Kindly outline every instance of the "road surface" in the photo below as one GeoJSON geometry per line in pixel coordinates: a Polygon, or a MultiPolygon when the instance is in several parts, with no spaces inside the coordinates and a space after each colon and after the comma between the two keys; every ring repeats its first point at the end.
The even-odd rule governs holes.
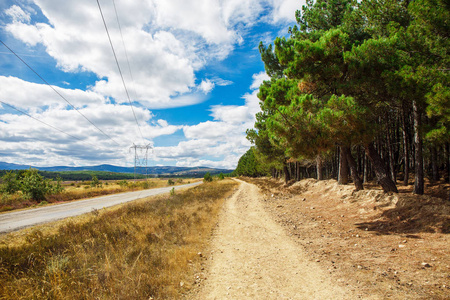
{"type": "Polygon", "coordinates": [[[184,185],[129,192],[104,196],[61,204],[14,212],[0,214],[0,233],[4,233],[18,230],[24,228],[65,218],[79,215],[90,212],[96,209],[100,209],[143,198],[170,192],[172,188],[178,189],[183,188],[190,187],[201,184],[202,181],[184,185]]]}

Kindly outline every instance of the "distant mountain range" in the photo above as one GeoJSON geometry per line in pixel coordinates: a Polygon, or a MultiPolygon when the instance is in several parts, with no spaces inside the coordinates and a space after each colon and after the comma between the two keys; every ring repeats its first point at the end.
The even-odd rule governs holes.
{"type": "MultiPolygon", "coordinates": [[[[94,166],[70,167],[66,166],[44,167],[39,167],[9,163],[0,162],[0,170],[20,170],[32,168],[44,171],[62,172],[63,171],[102,171],[118,173],[134,173],[134,167],[123,167],[105,164],[94,166]]],[[[186,167],[164,166],[152,166],[147,168],[147,173],[156,175],[197,175],[204,174],[209,171],[211,174],[228,173],[232,172],[233,170],[211,168],[205,167],[186,167]]],[[[136,173],[145,174],[146,172],[146,168],[138,168],[136,173]]]]}

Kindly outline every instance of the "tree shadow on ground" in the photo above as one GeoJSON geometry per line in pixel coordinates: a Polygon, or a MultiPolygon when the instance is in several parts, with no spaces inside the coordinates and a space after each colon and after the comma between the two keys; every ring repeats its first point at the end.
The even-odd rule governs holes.
{"type": "Polygon", "coordinates": [[[373,221],[355,224],[359,229],[364,230],[373,231],[380,235],[399,234],[432,233],[437,232],[448,234],[450,233],[450,202],[442,199],[434,198],[425,196],[417,197],[413,197],[410,195],[399,195],[399,200],[394,208],[385,210],[378,219],[373,221]]]}

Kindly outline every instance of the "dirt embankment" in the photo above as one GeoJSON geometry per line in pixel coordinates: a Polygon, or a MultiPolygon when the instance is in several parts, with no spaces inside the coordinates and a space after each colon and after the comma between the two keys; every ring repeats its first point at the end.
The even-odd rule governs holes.
{"type": "Polygon", "coordinates": [[[263,194],[263,206],[292,239],[307,253],[308,259],[326,271],[333,280],[355,291],[356,295],[365,299],[450,299],[450,203],[446,200],[429,196],[412,195],[404,191],[399,194],[386,194],[379,190],[370,189],[354,193],[354,187],[338,185],[334,180],[319,181],[308,179],[286,186],[282,182],[268,179],[248,180],[260,186],[263,194]]]}

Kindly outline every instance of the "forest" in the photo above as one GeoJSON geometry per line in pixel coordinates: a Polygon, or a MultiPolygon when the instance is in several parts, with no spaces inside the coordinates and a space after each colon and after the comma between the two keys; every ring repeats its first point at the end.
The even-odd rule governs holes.
{"type": "Polygon", "coordinates": [[[310,0],[296,13],[297,25],[289,29],[287,36],[276,38],[273,44],[266,45],[260,42],[259,49],[269,79],[260,86],[258,96],[262,110],[257,114],[254,129],[247,130],[247,137],[254,146],[239,159],[235,175],[284,177],[286,182],[314,176],[319,180],[333,178],[342,184],[352,181],[357,191],[363,188],[363,183],[374,180],[387,192],[398,192],[397,184],[414,185],[413,193],[423,195],[425,178],[434,183],[450,180],[450,115],[449,62],[450,2],[443,0],[370,0],[362,1],[340,0],[310,0]]]}

